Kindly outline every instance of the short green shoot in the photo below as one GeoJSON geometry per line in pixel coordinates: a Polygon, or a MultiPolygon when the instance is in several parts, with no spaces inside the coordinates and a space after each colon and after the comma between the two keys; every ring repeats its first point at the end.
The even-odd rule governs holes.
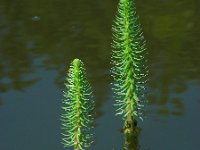
{"type": "Polygon", "coordinates": [[[82,150],[91,145],[93,136],[91,133],[92,125],[93,121],[92,112],[94,108],[94,102],[92,98],[92,92],[89,83],[86,78],[86,74],[84,66],[81,60],[75,58],[71,64],[68,74],[65,85],[66,89],[66,91],[64,91],[64,98],[62,102],[63,104],[63,114],[61,115],[62,127],[63,130],[62,135],[63,135],[62,142],[64,145],[64,147],[69,147],[73,146],[75,150],[82,150]]]}

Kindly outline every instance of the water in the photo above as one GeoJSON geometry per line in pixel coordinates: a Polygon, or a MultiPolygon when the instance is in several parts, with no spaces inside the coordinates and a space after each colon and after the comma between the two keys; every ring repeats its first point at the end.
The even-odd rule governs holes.
{"type": "MultiPolygon", "coordinates": [[[[112,81],[109,71],[110,67],[111,47],[111,26],[114,19],[118,1],[104,0],[79,0],[75,1],[49,0],[10,1],[0,0],[0,134],[0,149],[3,150],[60,150],[64,149],[60,141],[60,116],[62,92],[64,88],[63,82],[64,82],[70,61],[76,57],[81,59],[84,63],[86,67],[88,78],[93,88],[96,101],[96,108],[97,116],[95,120],[96,124],[95,133],[95,144],[89,149],[94,150],[121,150],[124,142],[121,130],[122,122],[120,118],[114,116],[115,110],[113,106],[113,102],[110,82],[112,81]]],[[[150,76],[148,98],[149,102],[145,110],[146,114],[143,122],[139,122],[139,126],[141,130],[136,143],[141,150],[196,150],[200,149],[199,141],[200,129],[199,109],[200,105],[200,63],[199,59],[200,55],[200,36],[200,10],[199,12],[200,3],[195,0],[184,0],[180,1],[176,0],[144,0],[142,1],[136,1],[138,11],[147,43],[149,54],[150,76]]]]}

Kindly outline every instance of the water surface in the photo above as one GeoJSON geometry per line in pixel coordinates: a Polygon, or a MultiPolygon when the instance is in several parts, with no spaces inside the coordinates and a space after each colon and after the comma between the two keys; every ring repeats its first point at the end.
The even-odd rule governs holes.
{"type": "MultiPolygon", "coordinates": [[[[111,27],[114,19],[118,1],[114,0],[70,0],[66,1],[60,0],[31,0],[27,1],[23,0],[0,0],[0,134],[0,149],[5,150],[60,150],[64,149],[60,141],[60,119],[62,92],[65,89],[63,83],[65,79],[69,64],[74,58],[80,58],[84,63],[86,67],[88,78],[93,88],[96,102],[96,110],[97,116],[95,120],[96,124],[95,133],[95,142],[90,150],[121,150],[124,142],[120,130],[122,126],[122,122],[120,118],[114,116],[115,110],[113,106],[113,102],[110,82],[112,81],[109,70],[110,68],[111,44],[111,27]]],[[[145,117],[143,122],[139,122],[139,126],[141,130],[136,143],[139,150],[196,150],[200,149],[199,141],[200,129],[199,130],[200,122],[199,116],[200,110],[200,60],[200,44],[199,40],[200,28],[200,3],[196,0],[184,0],[180,1],[176,0],[137,0],[137,7],[146,40],[149,53],[150,79],[148,85],[148,103],[145,108],[145,117]]]]}

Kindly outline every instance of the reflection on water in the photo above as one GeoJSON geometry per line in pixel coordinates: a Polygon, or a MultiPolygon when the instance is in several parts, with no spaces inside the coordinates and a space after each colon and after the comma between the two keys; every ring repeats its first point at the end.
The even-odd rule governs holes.
{"type": "Polygon", "coordinates": [[[125,138],[124,142],[124,146],[123,149],[126,150],[140,150],[140,147],[138,139],[139,136],[141,131],[141,128],[137,127],[135,127],[134,133],[129,137],[128,137],[124,135],[124,140],[125,138]]]}
{"type": "MultiPolygon", "coordinates": [[[[0,118],[1,123],[0,130],[5,137],[0,136],[0,144],[2,149],[13,150],[12,144],[8,146],[9,141],[13,141],[13,146],[17,147],[21,150],[29,148],[31,150],[30,145],[36,145],[30,143],[22,145],[17,145],[16,137],[22,140],[34,140],[31,137],[32,132],[28,130],[30,134],[21,126],[7,126],[18,122],[15,118],[22,116],[27,119],[25,106],[31,110],[35,110],[35,106],[37,111],[42,113],[44,110],[35,104],[44,104],[41,106],[47,106],[44,113],[48,114],[59,114],[60,108],[59,100],[62,94],[63,84],[70,61],[78,56],[85,64],[89,80],[93,87],[96,98],[97,124],[97,133],[105,134],[113,142],[123,140],[121,136],[117,136],[117,134],[108,134],[102,126],[103,122],[108,122],[114,115],[105,116],[113,106],[108,97],[110,89],[109,83],[111,82],[110,74],[111,32],[111,26],[114,19],[118,1],[104,0],[87,0],[67,1],[59,0],[55,1],[51,0],[46,1],[32,0],[27,1],[23,0],[19,1],[15,0],[0,0],[0,7],[0,109],[1,113],[0,118]],[[22,136],[19,137],[17,131],[21,132],[28,137],[22,136]],[[52,95],[47,99],[43,98],[50,93],[52,95]],[[19,106],[17,95],[21,101],[19,106]],[[103,109],[106,104],[108,111],[103,109]],[[51,82],[55,84],[47,87],[51,82]],[[54,109],[54,111],[48,109],[48,107],[54,109]],[[6,127],[7,133],[3,132],[6,127]],[[116,135],[116,139],[111,136],[116,135]],[[38,91],[33,95],[34,91],[38,91]]],[[[142,123],[142,133],[138,139],[141,147],[150,147],[154,150],[165,150],[165,148],[160,148],[158,143],[149,143],[147,137],[153,139],[150,135],[155,134],[164,138],[164,131],[177,139],[183,138],[174,145],[183,150],[187,147],[191,149],[197,148],[198,142],[193,138],[198,139],[196,126],[200,124],[198,120],[195,127],[189,118],[192,116],[196,118],[196,114],[200,113],[196,108],[196,104],[199,104],[199,98],[198,91],[200,84],[199,76],[200,72],[200,53],[199,46],[200,21],[199,1],[193,0],[184,0],[180,1],[176,0],[146,0],[142,1],[136,1],[138,10],[146,39],[149,52],[150,77],[149,88],[149,103],[146,111],[147,120],[142,123]],[[194,141],[188,140],[189,146],[179,146],[188,139],[179,132],[184,130],[188,135],[186,136],[194,141]],[[187,130],[186,126],[196,130],[190,133],[187,130]],[[168,122],[164,125],[159,122],[168,122]],[[178,125],[182,121],[184,125],[178,125]],[[178,129],[173,126],[179,126],[178,129]]],[[[55,135],[54,141],[58,142],[46,148],[44,143],[37,143],[44,149],[62,149],[59,144],[59,135],[55,135]]],[[[101,149],[103,143],[100,142],[100,135],[96,134],[98,141],[95,146],[95,150],[101,149]]],[[[59,131],[59,121],[55,121],[57,116],[54,115],[53,124],[56,130],[55,133],[59,131]]],[[[38,130],[45,133],[47,139],[51,134],[50,130],[37,127],[38,130]]],[[[35,130],[36,122],[30,123],[21,119],[21,123],[27,124],[35,130]]],[[[104,149],[112,149],[113,144],[106,144],[105,140],[104,149]]],[[[119,127],[116,121],[115,125],[110,121],[109,130],[113,125],[115,129],[119,127]]],[[[158,137],[163,146],[168,142],[158,137]]],[[[34,118],[39,117],[33,112],[28,115],[34,118]]],[[[117,147],[122,147],[123,143],[117,142],[117,147]]],[[[32,148],[39,149],[37,145],[32,148]]],[[[47,119],[52,119],[51,115],[47,119]]]]}
{"type": "MultiPolygon", "coordinates": [[[[111,35],[111,29],[112,15],[113,14],[107,15],[114,10],[109,8],[112,6],[112,2],[106,3],[107,7],[103,8],[96,4],[98,2],[88,1],[88,3],[81,1],[83,5],[79,5],[75,2],[68,3],[60,0],[55,3],[52,1],[47,4],[43,5],[43,2],[37,2],[33,1],[31,2],[21,1],[19,4],[14,1],[9,1],[1,2],[1,15],[2,13],[1,30],[2,34],[0,39],[1,63],[0,69],[1,79],[1,84],[0,89],[2,92],[6,92],[12,89],[17,90],[25,89],[33,85],[39,80],[33,77],[33,79],[24,79],[33,72],[37,72],[38,66],[34,65],[36,59],[46,57],[40,64],[44,69],[57,71],[57,76],[54,80],[58,87],[62,88],[69,62],[76,57],[82,59],[86,66],[88,73],[93,81],[94,82],[98,81],[101,77],[102,83],[92,83],[96,85],[100,84],[105,87],[105,82],[107,82],[108,74],[104,79],[105,75],[101,76],[97,74],[101,69],[107,70],[109,69],[110,45],[111,37],[106,35],[111,35]],[[29,18],[38,18],[40,15],[41,21],[34,22],[29,18]],[[6,77],[8,82],[2,80],[6,77]],[[94,73],[91,76],[90,73],[94,73]]],[[[105,99],[101,97],[101,101],[97,101],[99,107],[105,99]]],[[[97,91],[97,96],[102,97],[101,91],[97,91]]],[[[99,85],[95,87],[99,89],[99,85]]]]}
{"type": "MultiPolygon", "coordinates": [[[[151,10],[151,13],[145,13],[143,23],[144,29],[148,30],[148,32],[152,34],[146,36],[152,39],[148,40],[148,43],[150,51],[151,69],[151,75],[150,87],[151,91],[149,100],[151,105],[157,105],[155,112],[157,114],[167,116],[171,115],[176,116],[181,116],[185,113],[185,108],[183,102],[181,98],[176,96],[187,91],[188,89],[188,80],[196,80],[199,86],[199,77],[198,75],[200,72],[198,57],[200,56],[200,52],[198,46],[199,43],[196,42],[199,38],[196,33],[198,29],[197,27],[199,23],[197,15],[198,13],[196,8],[197,6],[195,1],[191,2],[192,1],[183,0],[185,1],[176,1],[178,2],[170,1],[160,2],[156,5],[151,5],[147,8],[151,10]]],[[[150,3],[152,2],[148,1],[150,5],[150,3]]]]}

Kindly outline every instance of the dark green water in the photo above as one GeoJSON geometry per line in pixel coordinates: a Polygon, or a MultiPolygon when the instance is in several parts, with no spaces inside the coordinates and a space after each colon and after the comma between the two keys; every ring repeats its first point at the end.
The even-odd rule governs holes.
{"type": "MultiPolygon", "coordinates": [[[[95,133],[95,142],[90,150],[122,150],[124,141],[120,129],[122,125],[120,118],[114,116],[115,110],[113,106],[113,102],[110,82],[112,81],[109,70],[110,68],[111,44],[111,27],[115,14],[118,1],[114,0],[19,0],[0,0],[0,150],[62,150],[63,146],[60,142],[60,117],[62,93],[64,89],[63,81],[64,82],[70,61],[76,57],[80,58],[85,64],[87,71],[88,79],[93,87],[96,103],[96,111],[97,113],[95,133]]],[[[148,84],[148,95],[149,103],[146,105],[144,122],[139,122],[141,130],[137,140],[132,142],[141,150],[199,150],[200,121],[199,117],[200,111],[200,12],[200,2],[196,0],[136,0],[137,8],[143,28],[144,34],[146,38],[149,54],[150,76],[150,80],[148,84]]]]}

